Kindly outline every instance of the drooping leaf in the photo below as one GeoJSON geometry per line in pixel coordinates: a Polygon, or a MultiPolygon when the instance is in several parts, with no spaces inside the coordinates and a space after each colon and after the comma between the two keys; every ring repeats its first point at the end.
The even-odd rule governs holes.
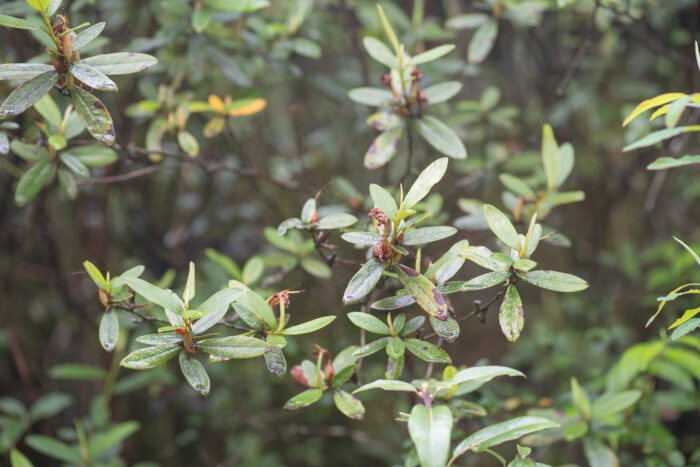
{"type": "Polygon", "coordinates": [[[690,254],[696,262],[699,266],[700,264],[700,256],[691,248],[685,243],[681,240],[674,236],[673,238],[685,248],[690,254]]]}
{"type": "Polygon", "coordinates": [[[183,130],[178,132],[177,136],[178,144],[182,150],[186,154],[190,157],[197,157],[200,151],[199,144],[196,138],[189,131],[183,130]]]}
{"type": "Polygon", "coordinates": [[[98,140],[109,146],[113,144],[115,139],[115,131],[111,116],[102,102],[89,92],[75,85],[71,91],[72,102],[78,116],[85,127],[92,136],[98,140]]]}
{"type": "Polygon", "coordinates": [[[46,182],[49,178],[53,170],[53,165],[47,160],[41,160],[25,173],[21,177],[15,191],[15,203],[19,206],[23,206],[33,199],[44,186],[46,182]]]}
{"type": "Polygon", "coordinates": [[[99,339],[102,346],[106,351],[111,352],[114,348],[116,346],[119,335],[119,323],[117,315],[115,311],[111,310],[103,314],[99,328],[99,339]]]}
{"type": "Polygon", "coordinates": [[[204,396],[208,396],[210,389],[210,379],[203,365],[197,360],[189,355],[183,350],[182,350],[179,357],[179,361],[182,372],[190,385],[197,391],[204,396]]]}
{"type": "Polygon", "coordinates": [[[457,159],[465,159],[467,156],[467,152],[462,142],[455,132],[449,127],[439,120],[429,115],[426,115],[414,121],[418,132],[430,145],[442,154],[457,159]]]}
{"type": "Polygon", "coordinates": [[[334,401],[336,406],[343,414],[352,419],[356,420],[360,420],[364,418],[365,409],[361,401],[350,394],[338,388],[334,393],[334,401]]]}
{"type": "Polygon", "coordinates": [[[276,347],[272,347],[268,352],[264,354],[266,364],[269,370],[276,376],[281,378],[286,372],[287,367],[287,363],[283,352],[281,348],[276,347]]]}
{"type": "Polygon", "coordinates": [[[33,105],[45,95],[50,92],[59,79],[59,74],[54,70],[50,70],[37,75],[19,86],[10,94],[0,107],[0,119],[5,119],[20,114],[33,105]]]}
{"type": "Polygon", "coordinates": [[[164,344],[144,348],[134,351],[122,359],[120,365],[124,367],[136,370],[144,370],[154,368],[166,362],[179,353],[182,348],[178,345],[164,344]]]}
{"type": "Polygon", "coordinates": [[[459,323],[453,318],[449,317],[445,320],[440,320],[432,316],[430,316],[429,320],[432,327],[436,334],[444,339],[448,342],[454,342],[459,335],[460,331],[459,323]]]}
{"type": "Polygon", "coordinates": [[[622,126],[626,126],[631,121],[646,110],[666,104],[674,100],[685,97],[687,94],[679,93],[666,93],[644,101],[639,104],[625,119],[622,126]]]}
{"type": "Polygon", "coordinates": [[[283,409],[290,410],[296,410],[311,405],[319,400],[323,394],[323,390],[316,388],[312,388],[314,389],[309,389],[295,396],[286,402],[283,409]]]}
{"type": "Polygon", "coordinates": [[[423,405],[415,405],[411,411],[408,422],[408,428],[411,439],[416,447],[417,453],[422,467],[444,467],[448,458],[453,421],[452,414],[447,406],[436,406],[429,408],[423,405]]]}
{"type": "Polygon", "coordinates": [[[379,281],[386,266],[384,262],[379,262],[372,258],[364,264],[360,270],[354,275],[348,284],[343,296],[343,305],[347,305],[357,303],[371,292],[379,281]]]}
{"type": "Polygon", "coordinates": [[[599,467],[618,467],[620,465],[614,452],[601,441],[599,439],[592,437],[588,437],[584,439],[583,445],[585,457],[589,465],[599,467]]]}
{"type": "Polygon", "coordinates": [[[499,312],[499,322],[503,333],[509,341],[514,342],[517,340],[524,326],[523,306],[518,291],[513,285],[508,285],[499,312]]]}
{"type": "Polygon", "coordinates": [[[414,270],[404,265],[398,264],[395,270],[398,277],[403,286],[407,289],[410,295],[415,298],[420,307],[430,315],[442,320],[446,320],[448,315],[446,302],[436,286],[428,279],[414,270]]]}
{"type": "Polygon", "coordinates": [[[157,59],[153,56],[141,53],[123,52],[117,53],[104,54],[80,60],[80,63],[88,65],[96,69],[106,75],[115,75],[130,74],[142,71],[153,66],[157,63],[157,59]]]}

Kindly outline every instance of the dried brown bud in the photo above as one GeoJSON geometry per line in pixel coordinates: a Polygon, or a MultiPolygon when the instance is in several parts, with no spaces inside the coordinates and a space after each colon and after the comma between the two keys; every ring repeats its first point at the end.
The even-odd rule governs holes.
{"type": "Polygon", "coordinates": [[[383,226],[387,225],[388,221],[387,217],[380,208],[374,208],[372,209],[371,209],[368,215],[372,218],[376,220],[379,225],[383,225],[383,226]]]}
{"type": "Polygon", "coordinates": [[[415,68],[411,74],[411,75],[414,80],[419,81],[423,78],[423,75],[420,69],[416,68],[415,68]]]}
{"type": "Polygon", "coordinates": [[[391,78],[390,74],[381,74],[380,76],[381,80],[381,84],[384,86],[391,86],[392,79],[391,78]]]}

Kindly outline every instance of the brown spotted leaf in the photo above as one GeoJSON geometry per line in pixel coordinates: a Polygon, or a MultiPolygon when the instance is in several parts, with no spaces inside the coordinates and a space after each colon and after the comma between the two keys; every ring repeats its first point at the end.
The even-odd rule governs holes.
{"type": "Polygon", "coordinates": [[[447,319],[448,315],[446,302],[436,286],[427,278],[411,268],[400,264],[397,264],[396,271],[398,278],[409,293],[428,314],[443,321],[447,319]]]}
{"type": "Polygon", "coordinates": [[[114,127],[111,116],[102,102],[89,92],[76,86],[71,91],[73,105],[81,121],[93,137],[107,145],[113,145],[115,138],[115,134],[114,127]]]}

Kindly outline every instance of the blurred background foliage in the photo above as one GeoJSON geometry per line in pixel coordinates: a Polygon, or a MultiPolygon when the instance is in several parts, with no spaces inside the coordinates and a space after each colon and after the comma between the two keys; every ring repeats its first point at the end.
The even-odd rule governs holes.
{"type": "MultiPolygon", "coordinates": [[[[0,392],[30,406],[43,395],[54,393],[47,416],[31,417],[3,403],[2,451],[16,444],[41,466],[52,462],[22,447],[25,432],[73,441],[84,431],[94,437],[122,425],[125,440],[101,455],[109,465],[400,465],[412,446],[395,413],[410,409],[408,396],[367,393],[365,421],[347,420],[325,398],[309,409],[290,413],[280,408],[300,387],[291,378],[275,379],[260,359],[209,366],[214,391],[205,399],[181,382],[174,364],[144,373],[120,370],[117,363],[128,350],[123,338],[112,356],[103,351],[96,336],[101,309],[93,285],[80,266],[85,258],[116,274],[136,264],[147,264],[146,278],[181,291],[190,259],[198,263],[198,294],[212,293],[233,277],[208,248],[230,257],[241,267],[254,256],[264,261],[257,282],[262,290],[304,289],[291,300],[296,323],[331,313],[340,318],[308,340],[288,338],[287,355],[290,365],[310,356],[313,341],[334,352],[359,341],[359,331],[348,323],[339,297],[357,265],[337,260],[328,271],[302,259],[318,257],[308,246],[286,253],[270,243],[265,229],[299,213],[304,200],[323,189],[318,202],[330,212],[348,209],[364,221],[368,183],[395,184],[404,175],[408,153],[404,144],[387,166],[368,172],[361,161],[376,132],[364,123],[371,110],[347,98],[350,88],[379,84],[384,69],[368,57],[360,44],[363,36],[383,37],[374,2],[359,0],[239,0],[228,2],[210,0],[64,0],[62,10],[72,23],[108,21],[104,34],[84,48],[96,53],[126,50],[156,55],[159,64],[138,76],[119,79],[119,93],[102,96],[116,124],[118,161],[78,180],[79,196],[73,201],[54,183],[23,208],[14,205],[14,191],[22,160],[12,153],[1,157],[0,188],[0,392]],[[210,94],[243,107],[264,98],[265,108],[229,114],[219,111],[210,94]],[[185,130],[197,140],[197,156],[186,155],[193,145],[178,145],[178,133],[185,130]]],[[[507,364],[529,375],[527,380],[502,380],[479,392],[476,400],[489,410],[489,420],[535,408],[571,408],[570,377],[574,377],[592,393],[606,387],[606,374],[630,345],[662,339],[678,308],[647,329],[643,325],[656,308],[658,296],[700,278],[696,262],[671,238],[674,234],[699,251],[700,185],[696,167],[653,173],[644,168],[660,155],[681,155],[697,149],[697,136],[683,135],[667,145],[623,154],[621,147],[651,131],[649,123],[639,118],[623,129],[621,122],[640,100],[668,91],[693,92],[700,76],[693,57],[693,41],[699,37],[700,7],[694,0],[485,0],[380,1],[407,50],[420,51],[445,42],[458,45],[453,53],[421,67],[426,85],[445,79],[460,81],[464,87],[453,100],[430,108],[456,131],[470,154],[465,161],[454,161],[431,201],[442,210],[435,223],[451,224],[464,215],[464,198],[504,206],[499,175],[505,172],[530,180],[543,180],[539,157],[541,126],[550,122],[559,141],[572,143],[577,161],[567,186],[585,192],[585,201],[559,208],[546,222],[572,240],[570,248],[548,244],[539,248],[538,262],[585,278],[592,287],[583,293],[562,295],[523,289],[529,319],[521,338],[513,345],[502,338],[495,316],[467,321],[450,351],[455,365],[507,364]],[[490,21],[489,30],[474,30],[490,21]]],[[[616,447],[621,466],[700,465],[698,369],[688,383],[670,383],[658,374],[646,373],[634,384],[648,395],[634,409],[616,447]]],[[[42,60],[43,48],[25,31],[0,28],[1,63],[42,60]]],[[[536,459],[555,465],[587,464],[580,444],[558,442],[536,450],[536,459]]],[[[33,140],[40,115],[32,109],[14,120],[22,126],[12,137],[33,140]]],[[[457,315],[473,310],[472,300],[489,296],[476,292],[451,299],[457,315]]],[[[437,157],[433,149],[417,140],[414,167],[423,167],[437,157]]],[[[23,16],[31,11],[24,1],[3,1],[0,14],[23,16]]],[[[370,357],[362,364],[368,379],[384,374],[384,360],[370,357]]],[[[338,257],[361,261],[360,254],[334,236],[338,257]]],[[[145,334],[149,326],[122,317],[122,333],[145,334]]],[[[460,230],[458,236],[478,245],[489,237],[483,231],[460,230]]],[[[484,454],[459,459],[458,465],[497,465],[484,454]]],[[[465,281],[479,271],[472,264],[456,276],[465,281]]],[[[439,256],[440,250],[430,247],[422,254],[439,256]]],[[[0,95],[13,89],[2,81],[0,95]]]]}

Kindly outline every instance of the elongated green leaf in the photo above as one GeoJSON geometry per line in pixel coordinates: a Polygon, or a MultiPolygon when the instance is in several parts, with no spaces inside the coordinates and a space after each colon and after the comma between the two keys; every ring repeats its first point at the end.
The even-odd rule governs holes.
{"type": "Polygon", "coordinates": [[[32,22],[19,18],[2,14],[0,14],[0,26],[4,26],[17,29],[36,30],[41,30],[42,27],[32,22]]]}
{"type": "Polygon", "coordinates": [[[417,389],[413,385],[403,381],[397,380],[391,380],[379,379],[364,385],[353,391],[353,394],[373,389],[381,389],[386,391],[417,392],[417,389]]]}
{"type": "Polygon", "coordinates": [[[451,18],[445,23],[445,27],[458,30],[463,29],[470,29],[475,28],[479,26],[491,18],[487,14],[483,13],[469,13],[471,14],[466,14],[455,16],[451,18]]]}
{"type": "Polygon", "coordinates": [[[372,170],[383,166],[391,160],[395,155],[399,147],[404,129],[402,125],[396,128],[381,132],[370,146],[365,154],[364,161],[364,167],[369,170],[372,170]]]}
{"type": "Polygon", "coordinates": [[[33,8],[42,13],[45,13],[50,3],[50,0],[26,0],[26,4],[27,3],[33,8]]]}
{"type": "Polygon", "coordinates": [[[342,239],[350,243],[361,246],[371,246],[376,244],[382,241],[382,237],[380,234],[373,232],[359,232],[347,232],[341,235],[342,239]]]}
{"type": "Polygon", "coordinates": [[[661,170],[683,166],[687,165],[700,164],[700,155],[686,155],[679,158],[666,157],[662,157],[657,159],[646,167],[649,170],[661,170]]]}
{"type": "Polygon", "coordinates": [[[500,366],[482,366],[478,367],[473,367],[458,371],[453,377],[445,381],[439,381],[433,385],[436,387],[450,387],[472,381],[478,381],[483,383],[487,382],[496,377],[501,376],[505,376],[516,377],[514,376],[526,377],[523,373],[512,368],[500,366]]]}
{"type": "Polygon", "coordinates": [[[599,419],[608,415],[616,413],[624,410],[635,404],[642,394],[640,390],[630,390],[617,393],[611,393],[605,394],[594,401],[591,407],[591,416],[595,419],[599,419]]]}
{"type": "Polygon", "coordinates": [[[198,342],[198,349],[215,357],[222,357],[228,359],[236,359],[257,357],[263,355],[270,348],[270,344],[266,342],[256,338],[245,336],[228,336],[230,337],[205,339],[198,342]]]}
{"type": "Polygon", "coordinates": [[[369,36],[364,38],[363,39],[363,45],[368,54],[376,61],[392,69],[398,69],[398,63],[395,55],[383,42],[373,37],[369,36]]]}
{"type": "Polygon", "coordinates": [[[243,292],[241,289],[228,288],[215,293],[206,301],[197,308],[206,314],[192,325],[192,332],[195,334],[200,334],[207,330],[219,322],[225,316],[228,311],[230,304],[241,296],[243,292]]]}
{"type": "Polygon", "coordinates": [[[467,156],[467,152],[462,142],[457,135],[452,129],[436,118],[429,115],[426,115],[421,118],[414,121],[418,132],[431,146],[444,155],[457,159],[465,159],[467,156]]]}
{"type": "Polygon", "coordinates": [[[208,396],[210,389],[210,379],[205,369],[201,363],[194,358],[189,356],[184,350],[181,350],[179,360],[181,370],[188,382],[194,389],[204,396],[208,396]]]}
{"type": "Polygon", "coordinates": [[[10,463],[11,467],[33,467],[33,465],[26,456],[16,449],[14,447],[10,452],[10,463]]]}
{"type": "Polygon", "coordinates": [[[476,277],[462,284],[461,291],[479,290],[491,287],[503,283],[510,277],[510,273],[506,271],[502,272],[491,272],[476,277]]]}
{"type": "Polygon", "coordinates": [[[592,437],[586,437],[583,444],[584,450],[584,454],[589,465],[599,467],[619,467],[619,462],[614,452],[601,441],[599,439],[592,437]]]}
{"type": "Polygon", "coordinates": [[[489,426],[474,433],[459,443],[453,452],[453,457],[457,457],[463,454],[469,450],[479,452],[507,441],[518,439],[525,435],[547,429],[559,427],[557,423],[543,417],[523,416],[489,426]]]}
{"type": "Polygon", "coordinates": [[[324,392],[320,389],[315,388],[313,389],[309,389],[295,396],[286,402],[283,409],[290,410],[296,410],[305,407],[309,406],[316,402],[320,399],[324,392]]]}
{"type": "Polygon", "coordinates": [[[404,265],[398,264],[395,270],[400,281],[419,305],[422,308],[429,314],[441,320],[447,319],[447,305],[442,295],[434,284],[428,279],[414,270],[404,265]]]}
{"type": "Polygon", "coordinates": [[[318,222],[317,229],[322,230],[328,230],[345,228],[351,226],[357,222],[357,218],[353,215],[346,213],[335,213],[322,217],[318,222]]]}
{"type": "Polygon", "coordinates": [[[410,295],[396,295],[398,296],[387,297],[383,299],[377,301],[371,304],[371,309],[382,310],[393,310],[397,309],[404,308],[413,304],[416,300],[410,295]]]}
{"type": "Polygon", "coordinates": [[[177,334],[151,334],[139,336],[135,339],[136,342],[149,345],[174,345],[178,344],[183,341],[183,337],[177,334]]]}
{"type": "Polygon", "coordinates": [[[355,326],[373,333],[381,335],[389,335],[390,331],[388,325],[369,313],[357,312],[351,312],[346,315],[355,326]]]}
{"type": "Polygon", "coordinates": [[[127,52],[115,53],[99,55],[81,60],[81,63],[91,66],[106,75],[115,75],[130,74],[142,71],[155,65],[158,60],[154,57],[146,54],[127,52]]]}
{"type": "Polygon", "coordinates": [[[369,188],[371,197],[374,202],[376,207],[383,211],[386,216],[390,218],[395,218],[398,214],[398,208],[395,201],[389,192],[380,186],[372,183],[369,188]]]}
{"type": "Polygon", "coordinates": [[[8,63],[6,64],[0,64],[0,80],[28,80],[42,74],[53,70],[53,66],[45,64],[23,63],[8,63]]]}
{"type": "Polygon", "coordinates": [[[490,269],[493,271],[506,271],[510,268],[509,264],[498,261],[492,257],[493,252],[487,248],[482,246],[464,246],[457,251],[459,255],[485,268],[490,269]]]}
{"type": "Polygon", "coordinates": [[[519,178],[509,174],[505,173],[499,175],[499,179],[503,185],[517,195],[533,200],[537,199],[535,192],[523,181],[519,178]]]}
{"type": "Polygon", "coordinates": [[[87,91],[75,86],[71,91],[73,105],[80,120],[93,137],[107,145],[113,145],[115,138],[115,131],[111,116],[102,102],[93,95],[87,91]]]}
{"type": "Polygon", "coordinates": [[[86,166],[91,167],[98,167],[112,164],[114,162],[118,159],[118,153],[113,149],[108,147],[87,145],[85,146],[79,146],[70,148],[62,152],[62,154],[69,154],[86,166]]]}
{"type": "Polygon", "coordinates": [[[681,240],[674,236],[673,238],[685,248],[691,255],[694,259],[699,266],[700,264],[700,256],[691,248],[685,243],[681,240]]]}
{"type": "Polygon", "coordinates": [[[99,331],[99,339],[102,346],[106,351],[111,352],[116,345],[119,335],[119,322],[115,311],[109,311],[104,313],[100,322],[99,331]]]}
{"type": "Polygon", "coordinates": [[[573,376],[570,381],[572,397],[579,410],[587,421],[590,416],[590,409],[591,411],[590,401],[585,389],[580,386],[577,379],[573,376]]]}
{"type": "Polygon", "coordinates": [[[170,290],[165,290],[153,285],[142,279],[135,277],[124,277],[123,281],[132,289],[147,300],[156,304],[173,313],[180,314],[184,313],[184,305],[178,296],[170,290]]]}
{"type": "Polygon", "coordinates": [[[492,49],[498,34],[498,23],[495,19],[489,18],[478,26],[469,44],[467,57],[469,62],[475,64],[481,63],[488,55],[492,49]]]}
{"type": "Polygon", "coordinates": [[[0,119],[4,119],[10,117],[20,114],[33,105],[49,92],[59,80],[59,75],[55,70],[50,70],[37,75],[19,86],[10,94],[0,107],[0,119]]]}
{"type": "Polygon", "coordinates": [[[357,303],[371,292],[379,281],[386,266],[384,262],[379,262],[374,259],[371,259],[362,266],[362,267],[352,278],[348,284],[343,296],[343,304],[346,305],[357,303]]]}
{"type": "Polygon", "coordinates": [[[548,124],[544,124],[542,132],[542,145],[541,154],[547,180],[547,185],[550,190],[555,188],[560,168],[560,159],[559,148],[553,132],[552,127],[548,124]]]}
{"type": "Polygon", "coordinates": [[[334,393],[334,401],[336,406],[343,414],[352,419],[356,420],[360,420],[364,418],[365,409],[361,401],[350,394],[338,388],[334,393]]]}
{"type": "Polygon", "coordinates": [[[386,347],[391,338],[392,337],[382,337],[363,346],[354,351],[351,355],[356,358],[366,357],[373,354],[386,347]]]}
{"type": "Polygon", "coordinates": [[[406,348],[412,353],[424,361],[432,363],[451,363],[451,360],[448,354],[444,350],[429,342],[412,338],[408,338],[403,341],[406,348]]]}
{"type": "Polygon", "coordinates": [[[96,380],[103,379],[105,375],[104,369],[99,367],[88,365],[73,363],[54,365],[49,371],[49,375],[54,379],[77,380],[96,380]]]}
{"type": "Polygon", "coordinates": [[[671,340],[675,341],[692,332],[696,329],[700,328],[700,318],[695,318],[687,321],[675,328],[671,336],[671,340]]]}
{"type": "Polygon", "coordinates": [[[649,109],[663,105],[677,99],[685,97],[687,94],[679,93],[666,93],[644,101],[639,104],[625,119],[623,122],[623,127],[639,115],[649,109]]]}
{"type": "Polygon", "coordinates": [[[365,105],[372,106],[381,106],[394,98],[394,95],[388,90],[380,88],[366,87],[351,89],[348,94],[348,97],[355,102],[365,105]]]}
{"type": "Polygon", "coordinates": [[[486,204],[484,207],[484,214],[489,227],[498,238],[511,248],[518,250],[521,248],[519,235],[510,221],[501,211],[492,205],[486,204]]]}
{"type": "Polygon", "coordinates": [[[179,353],[181,347],[177,345],[167,344],[162,344],[137,350],[129,354],[121,361],[120,365],[124,367],[136,370],[144,370],[154,368],[166,362],[179,353]]]}
{"type": "Polygon", "coordinates": [[[434,227],[426,227],[407,231],[404,236],[403,245],[411,246],[424,244],[441,240],[449,237],[457,233],[457,231],[454,227],[442,226],[436,226],[434,227]]]}
{"type": "Polygon", "coordinates": [[[140,424],[135,421],[127,421],[114,426],[106,431],[97,434],[91,437],[88,441],[88,452],[91,458],[95,458],[111,447],[116,445],[124,440],[140,429],[140,424]]]}
{"type": "Polygon", "coordinates": [[[35,401],[30,408],[29,414],[31,421],[36,421],[52,417],[63,411],[73,403],[73,397],[68,394],[61,392],[52,392],[42,396],[35,401]]]}
{"type": "Polygon", "coordinates": [[[411,439],[416,447],[417,453],[422,467],[444,467],[448,458],[453,420],[451,412],[447,406],[437,406],[430,409],[423,405],[415,405],[411,411],[408,422],[408,428],[411,439]]]}
{"type": "Polygon", "coordinates": [[[523,306],[517,289],[512,285],[508,285],[499,312],[499,322],[503,333],[509,341],[514,342],[517,340],[524,326],[523,306]]]}
{"type": "Polygon", "coordinates": [[[78,448],[67,444],[62,441],[46,436],[32,434],[34,435],[28,435],[25,439],[25,443],[34,450],[51,458],[58,459],[62,461],[77,464],[82,463],[82,459],[78,448]]]}
{"type": "Polygon", "coordinates": [[[391,338],[386,347],[386,352],[390,359],[397,360],[403,357],[405,351],[405,347],[404,343],[400,337],[395,336],[391,338]]]}
{"type": "Polygon", "coordinates": [[[67,152],[59,152],[59,158],[64,165],[74,173],[79,176],[83,178],[89,177],[90,173],[88,168],[79,160],[74,156],[67,152]]]}
{"type": "Polygon", "coordinates": [[[700,131],[700,125],[694,125],[692,126],[684,126],[672,128],[667,128],[655,131],[647,135],[635,142],[624,147],[623,150],[625,152],[653,145],[686,132],[700,131]]]}
{"type": "Polygon", "coordinates": [[[79,33],[75,34],[71,42],[72,48],[73,50],[77,50],[86,45],[100,35],[104,28],[106,24],[105,22],[101,22],[90,26],[86,28],[79,33]]]}
{"type": "Polygon", "coordinates": [[[444,44],[434,48],[418,54],[411,58],[411,65],[417,65],[425,63],[436,60],[451,52],[456,46],[452,44],[444,44]]]}
{"type": "Polygon", "coordinates": [[[443,338],[448,342],[452,342],[458,337],[460,333],[460,329],[459,324],[457,321],[450,317],[443,321],[436,318],[430,315],[430,322],[431,326],[437,335],[443,338]]]}
{"type": "Polygon", "coordinates": [[[447,81],[430,86],[424,89],[423,91],[428,101],[428,105],[444,102],[450,99],[459,93],[462,88],[462,83],[455,81],[447,81]]]}
{"type": "Polygon", "coordinates": [[[54,166],[47,160],[41,160],[25,173],[21,177],[15,191],[15,203],[19,206],[23,206],[33,199],[44,186],[51,174],[54,166]]]}
{"type": "Polygon", "coordinates": [[[200,151],[199,144],[196,138],[189,131],[183,130],[178,132],[177,137],[178,144],[182,150],[186,154],[190,157],[197,157],[200,151]]]}
{"type": "Polygon", "coordinates": [[[403,206],[407,209],[409,209],[422,200],[429,193],[433,186],[439,182],[443,177],[446,171],[448,164],[448,158],[440,158],[429,165],[424,169],[413,184],[403,200],[403,206]]]}
{"type": "Polygon", "coordinates": [[[555,271],[545,270],[538,270],[536,271],[531,271],[525,274],[518,273],[518,276],[527,282],[539,287],[550,290],[561,292],[576,292],[584,290],[588,288],[588,283],[582,279],[570,274],[555,271]]]}
{"type": "Polygon", "coordinates": [[[323,328],[329,324],[336,319],[336,316],[327,316],[318,318],[293,326],[284,329],[280,334],[287,335],[297,335],[310,333],[318,330],[323,328]]]}

